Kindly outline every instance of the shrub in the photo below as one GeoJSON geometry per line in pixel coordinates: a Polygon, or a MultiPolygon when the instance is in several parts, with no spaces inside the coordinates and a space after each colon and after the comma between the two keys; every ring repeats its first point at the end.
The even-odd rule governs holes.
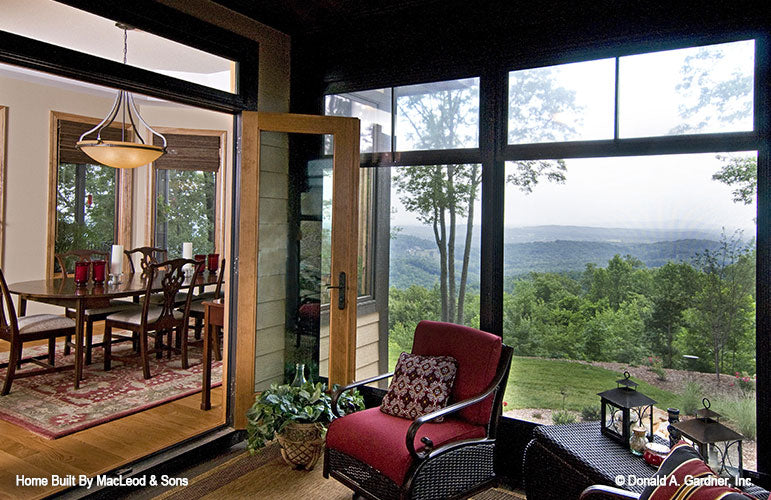
{"type": "Polygon", "coordinates": [[[538,412],[536,412],[532,414],[533,418],[540,419],[543,417],[542,413],[538,412]]]}
{"type": "Polygon", "coordinates": [[[601,417],[600,408],[596,406],[586,406],[581,409],[581,414],[582,420],[586,422],[591,421],[599,421],[601,417]]]}
{"type": "Polygon", "coordinates": [[[750,376],[745,372],[743,373],[735,372],[735,383],[728,384],[732,386],[738,385],[742,395],[748,395],[755,392],[755,380],[756,376],[750,376]]]}
{"type": "Polygon", "coordinates": [[[667,376],[666,372],[662,366],[658,365],[654,365],[651,369],[656,375],[658,380],[662,381],[666,381],[667,380],[667,376]]]}
{"type": "Polygon", "coordinates": [[[698,383],[694,381],[688,381],[685,385],[684,389],[680,397],[681,402],[680,405],[682,415],[694,415],[696,411],[702,408],[703,390],[702,386],[698,383]]]}
{"type": "Polygon", "coordinates": [[[743,395],[735,399],[722,402],[721,409],[725,416],[731,420],[739,433],[740,433],[747,439],[754,440],[756,436],[756,403],[755,398],[751,395],[743,395]]]}
{"type": "Polygon", "coordinates": [[[575,423],[576,421],[576,416],[570,412],[566,410],[560,410],[552,413],[552,420],[555,425],[561,425],[575,423]]]}

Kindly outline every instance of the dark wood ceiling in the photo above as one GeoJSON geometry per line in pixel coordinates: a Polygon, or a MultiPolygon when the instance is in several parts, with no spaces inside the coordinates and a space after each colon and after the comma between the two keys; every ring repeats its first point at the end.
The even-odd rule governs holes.
{"type": "Polygon", "coordinates": [[[291,35],[308,35],[351,26],[360,26],[369,22],[379,23],[383,18],[390,18],[408,15],[412,11],[430,8],[442,9],[447,0],[214,0],[218,3],[244,15],[291,35]]]}

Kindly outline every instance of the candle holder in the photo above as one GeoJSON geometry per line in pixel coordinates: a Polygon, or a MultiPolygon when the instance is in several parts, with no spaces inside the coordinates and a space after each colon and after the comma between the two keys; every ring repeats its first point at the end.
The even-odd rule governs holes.
{"type": "Polygon", "coordinates": [[[75,263],[75,267],[74,280],[76,286],[81,287],[86,285],[88,281],[89,269],[89,262],[84,261],[80,261],[75,263]]]}
{"type": "Polygon", "coordinates": [[[92,263],[92,278],[95,284],[101,284],[105,281],[105,276],[106,262],[103,260],[93,260],[92,263]]]}
{"type": "Polygon", "coordinates": [[[219,254],[215,253],[211,253],[213,254],[208,254],[208,271],[212,274],[216,274],[219,266],[219,254]]]}

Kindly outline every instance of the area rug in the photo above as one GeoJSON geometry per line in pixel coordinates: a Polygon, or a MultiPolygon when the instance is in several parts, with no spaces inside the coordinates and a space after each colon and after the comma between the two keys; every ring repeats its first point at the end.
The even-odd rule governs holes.
{"type": "MultiPolygon", "coordinates": [[[[201,350],[192,348],[189,357],[190,368],[182,370],[179,354],[169,360],[152,358],[150,362],[151,379],[144,380],[139,359],[124,361],[113,360],[111,371],[103,371],[103,352],[101,348],[93,349],[93,363],[84,367],[84,378],[78,391],[73,388],[74,373],[70,370],[14,380],[10,394],[0,397],[0,418],[49,439],[54,439],[184,397],[200,392],[202,381],[201,350]]],[[[222,362],[212,361],[212,387],[220,385],[222,378],[222,362]]],[[[63,356],[63,346],[59,344],[56,351],[56,365],[74,364],[74,355],[63,356]]],[[[47,353],[46,346],[24,348],[23,356],[47,353]]],[[[113,351],[117,354],[132,348],[129,343],[113,345],[113,351]]],[[[33,364],[26,364],[17,373],[35,368],[33,364]]],[[[0,353],[0,361],[8,361],[8,352],[0,353]]],[[[5,378],[5,369],[0,369],[0,380],[5,378]]]]}

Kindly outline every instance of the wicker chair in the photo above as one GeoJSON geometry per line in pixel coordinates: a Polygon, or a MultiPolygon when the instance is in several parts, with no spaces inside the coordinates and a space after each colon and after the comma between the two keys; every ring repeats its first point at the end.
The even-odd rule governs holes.
{"type": "MultiPolygon", "coordinates": [[[[365,498],[378,499],[432,499],[465,498],[494,484],[496,480],[493,465],[497,427],[513,350],[502,344],[500,337],[468,327],[447,323],[423,321],[417,325],[412,351],[416,355],[451,356],[458,361],[458,371],[452,390],[450,404],[444,408],[412,420],[387,415],[375,407],[334,419],[327,430],[323,476],[335,478],[365,498]],[[441,423],[434,422],[439,417],[445,418],[441,423]]],[[[337,391],[333,398],[333,410],[337,415],[337,400],[344,391],[390,377],[392,372],[349,385],[337,391]]]]}
{"type": "MultiPolygon", "coordinates": [[[[187,279],[183,270],[185,264],[195,264],[195,260],[177,259],[153,264],[148,267],[147,288],[141,310],[121,312],[106,317],[104,339],[105,346],[104,367],[105,371],[111,370],[111,359],[120,359],[134,356],[134,354],[126,356],[115,356],[111,351],[112,329],[117,328],[129,330],[139,336],[139,354],[142,362],[144,379],[150,379],[149,355],[155,353],[159,359],[165,351],[170,359],[172,351],[180,351],[182,355],[182,367],[187,370],[187,337],[190,306],[192,295],[188,293],[186,304],[182,312],[176,309],[175,297],[187,279]],[[165,301],[159,305],[153,303],[153,282],[165,268],[161,279],[165,301]],[[177,349],[172,343],[172,334],[174,330],[181,341],[181,349],[177,349]],[[148,335],[153,335],[155,341],[152,350],[148,346],[148,335]]],[[[200,271],[195,267],[191,281],[196,282],[200,271]]]]}

